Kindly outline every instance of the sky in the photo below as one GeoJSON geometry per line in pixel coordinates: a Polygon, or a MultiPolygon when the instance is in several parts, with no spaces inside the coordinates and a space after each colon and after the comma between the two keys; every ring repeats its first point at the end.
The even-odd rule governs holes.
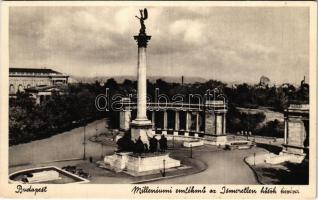
{"type": "MultiPolygon", "coordinates": [[[[152,36],[147,49],[147,76],[173,76],[200,77],[208,80],[213,79],[228,82],[258,82],[262,75],[269,77],[272,83],[278,84],[286,82],[291,83],[299,83],[304,76],[308,77],[309,65],[309,8],[275,7],[183,7],[148,7],[149,18],[145,22],[147,34],[152,36]]],[[[140,25],[135,15],[139,14],[140,7],[117,7],[11,7],[9,14],[9,57],[10,67],[49,68],[75,76],[137,76],[137,45],[133,38],[139,31],[140,25]]]]}

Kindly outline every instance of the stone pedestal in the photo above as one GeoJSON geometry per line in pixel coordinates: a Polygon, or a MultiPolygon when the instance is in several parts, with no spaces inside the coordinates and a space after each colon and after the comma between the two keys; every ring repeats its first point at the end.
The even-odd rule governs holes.
{"type": "Polygon", "coordinates": [[[104,157],[104,163],[108,165],[107,168],[116,172],[120,172],[124,170],[128,161],[128,156],[132,154],[131,152],[125,152],[121,153],[116,153],[112,155],[104,157]]]}
{"type": "Polygon", "coordinates": [[[120,130],[126,131],[129,130],[131,121],[131,111],[129,111],[123,110],[125,111],[120,111],[120,130]]]}
{"type": "Polygon", "coordinates": [[[309,105],[305,104],[298,104],[296,105],[290,105],[288,109],[285,112],[285,117],[284,146],[283,153],[286,154],[293,154],[301,156],[305,156],[306,155],[304,151],[308,147],[309,143],[309,105]]]}
{"type": "Polygon", "coordinates": [[[160,173],[163,169],[164,168],[166,169],[173,168],[181,166],[181,164],[179,160],[177,160],[170,158],[168,153],[164,154],[154,155],[149,154],[145,156],[130,156],[126,166],[127,166],[126,171],[126,173],[131,175],[134,176],[141,176],[151,174],[160,173]]]}
{"type": "Polygon", "coordinates": [[[300,154],[300,155],[304,154],[304,143],[306,136],[306,132],[303,121],[300,119],[290,119],[285,123],[287,123],[288,137],[285,144],[284,145],[284,151],[287,152],[295,154],[300,154]]]}
{"type": "Polygon", "coordinates": [[[225,135],[208,135],[204,137],[207,138],[205,139],[211,142],[210,144],[218,145],[222,145],[222,146],[226,144],[227,142],[227,136],[225,135]]]}
{"type": "Polygon", "coordinates": [[[147,120],[143,120],[139,121],[137,120],[133,120],[131,123],[131,140],[135,142],[136,141],[137,141],[139,137],[140,137],[143,143],[148,145],[148,149],[149,147],[149,137],[150,139],[153,135],[152,129],[152,125],[151,121],[147,120]]]}
{"type": "Polygon", "coordinates": [[[284,140],[283,149],[279,155],[272,157],[266,161],[273,164],[281,163],[287,161],[295,163],[302,163],[306,156],[305,150],[309,147],[309,104],[292,104],[285,110],[284,117],[285,121],[284,140]]]}
{"type": "Polygon", "coordinates": [[[123,153],[117,153],[113,155],[105,156],[104,161],[104,168],[110,169],[117,172],[124,172],[133,176],[140,176],[159,173],[163,168],[167,169],[181,166],[181,162],[172,158],[170,158],[168,153],[162,154],[146,154],[143,156],[134,155],[130,152],[123,153]]]}

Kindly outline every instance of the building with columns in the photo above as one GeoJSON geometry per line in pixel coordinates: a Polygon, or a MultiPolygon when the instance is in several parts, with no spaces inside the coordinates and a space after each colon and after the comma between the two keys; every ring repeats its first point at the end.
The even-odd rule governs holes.
{"type": "Polygon", "coordinates": [[[284,143],[284,147],[283,152],[293,154],[300,155],[304,155],[308,153],[309,141],[309,104],[292,104],[285,110],[284,114],[285,122],[284,143]]]}
{"type": "MultiPolygon", "coordinates": [[[[203,138],[213,142],[216,144],[224,144],[226,141],[226,122],[227,104],[223,101],[214,100],[216,101],[208,101],[203,104],[183,104],[181,105],[173,103],[147,103],[147,117],[151,120],[152,128],[152,134],[161,135],[161,134],[165,135],[170,139],[174,136],[185,138],[203,138]]],[[[130,126],[132,119],[134,119],[136,115],[136,103],[131,102],[126,98],[122,101],[123,109],[119,115],[119,127],[121,131],[126,131],[130,130],[130,126]]]]}
{"type": "Polygon", "coordinates": [[[51,69],[41,68],[9,68],[9,94],[11,95],[15,95],[18,91],[23,92],[28,88],[40,86],[50,86],[67,84],[69,76],[65,74],[55,71],[51,69]]]}
{"type": "Polygon", "coordinates": [[[284,142],[282,151],[277,155],[274,154],[270,155],[265,159],[266,163],[275,164],[286,162],[286,161],[299,164],[304,162],[305,158],[308,157],[309,153],[309,104],[291,104],[284,112],[285,123],[284,134],[284,142]]]}

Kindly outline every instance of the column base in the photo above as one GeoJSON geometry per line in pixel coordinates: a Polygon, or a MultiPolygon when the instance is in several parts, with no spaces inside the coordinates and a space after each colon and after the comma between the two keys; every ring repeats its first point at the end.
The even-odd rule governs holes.
{"type": "Polygon", "coordinates": [[[227,141],[227,136],[225,135],[206,135],[205,137],[206,139],[211,141],[216,145],[225,145],[227,141]]]}
{"type": "Polygon", "coordinates": [[[140,137],[143,143],[148,145],[148,149],[149,147],[149,138],[153,137],[152,126],[152,124],[150,120],[133,120],[131,123],[131,140],[135,142],[140,137]]]}

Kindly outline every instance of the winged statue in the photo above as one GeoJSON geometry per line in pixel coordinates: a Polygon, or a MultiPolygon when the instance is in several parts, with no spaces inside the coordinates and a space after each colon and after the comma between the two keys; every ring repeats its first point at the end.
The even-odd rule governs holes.
{"type": "Polygon", "coordinates": [[[148,12],[146,8],[144,10],[140,9],[139,12],[140,10],[140,17],[136,16],[135,17],[139,19],[141,27],[140,30],[140,34],[145,34],[145,31],[146,27],[144,23],[144,19],[145,21],[148,17],[148,12]]]}

